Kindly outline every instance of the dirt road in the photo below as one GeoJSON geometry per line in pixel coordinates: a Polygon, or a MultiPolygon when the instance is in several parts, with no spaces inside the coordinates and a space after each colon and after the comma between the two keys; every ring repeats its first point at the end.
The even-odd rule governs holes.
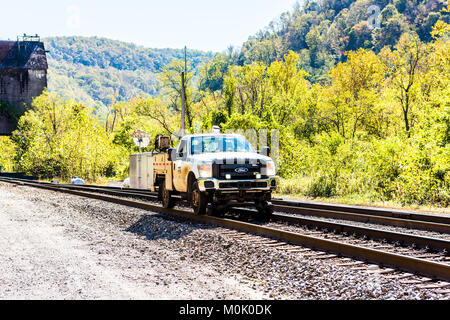
{"type": "MultiPolygon", "coordinates": [[[[183,263],[175,253],[154,242],[147,241],[114,225],[99,224],[98,217],[91,218],[55,201],[59,197],[54,194],[52,199],[45,199],[49,192],[36,191],[36,198],[29,194],[33,189],[0,184],[0,299],[172,299],[263,298],[264,294],[240,283],[239,278],[229,278],[210,270],[203,265],[183,263]]],[[[135,211],[136,221],[140,219],[141,210],[125,209],[129,211],[135,211]]],[[[71,201],[84,201],[71,196],[71,201]]],[[[106,212],[111,209],[105,204],[106,212]]]]}

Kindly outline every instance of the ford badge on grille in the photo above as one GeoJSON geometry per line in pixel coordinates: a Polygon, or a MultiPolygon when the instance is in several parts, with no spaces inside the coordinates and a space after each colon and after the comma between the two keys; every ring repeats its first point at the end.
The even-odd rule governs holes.
{"type": "Polygon", "coordinates": [[[249,169],[247,168],[243,168],[244,167],[240,168],[236,168],[235,171],[235,172],[239,174],[243,174],[248,173],[249,169]]]}

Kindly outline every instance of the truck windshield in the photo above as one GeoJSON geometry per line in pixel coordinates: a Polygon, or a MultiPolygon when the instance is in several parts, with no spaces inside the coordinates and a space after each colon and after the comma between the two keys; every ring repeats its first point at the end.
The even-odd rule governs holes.
{"type": "Polygon", "coordinates": [[[192,138],[191,148],[191,152],[193,155],[198,154],[208,153],[231,152],[254,152],[254,150],[248,141],[244,137],[234,136],[204,136],[200,137],[196,137],[192,138]]]}

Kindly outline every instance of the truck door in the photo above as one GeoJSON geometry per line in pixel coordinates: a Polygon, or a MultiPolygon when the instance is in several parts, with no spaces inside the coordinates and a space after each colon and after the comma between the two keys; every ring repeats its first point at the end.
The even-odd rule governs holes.
{"type": "Polygon", "coordinates": [[[183,139],[180,143],[177,152],[176,159],[173,163],[173,181],[175,190],[181,192],[187,192],[187,180],[186,165],[186,161],[188,153],[188,147],[187,140],[183,139]]]}

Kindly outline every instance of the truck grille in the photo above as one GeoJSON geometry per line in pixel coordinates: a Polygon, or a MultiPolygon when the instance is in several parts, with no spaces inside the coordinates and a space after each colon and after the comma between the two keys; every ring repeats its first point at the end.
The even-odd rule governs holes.
{"type": "Polygon", "coordinates": [[[226,180],[226,176],[230,175],[232,180],[244,180],[255,179],[257,174],[261,173],[262,164],[258,160],[258,164],[251,164],[248,159],[245,164],[237,164],[237,161],[235,161],[235,164],[214,164],[214,174],[215,178],[220,179],[226,180]]]}
{"type": "Polygon", "coordinates": [[[218,186],[222,189],[228,189],[235,188],[242,189],[261,188],[267,188],[268,185],[267,182],[221,182],[218,186]]]}

